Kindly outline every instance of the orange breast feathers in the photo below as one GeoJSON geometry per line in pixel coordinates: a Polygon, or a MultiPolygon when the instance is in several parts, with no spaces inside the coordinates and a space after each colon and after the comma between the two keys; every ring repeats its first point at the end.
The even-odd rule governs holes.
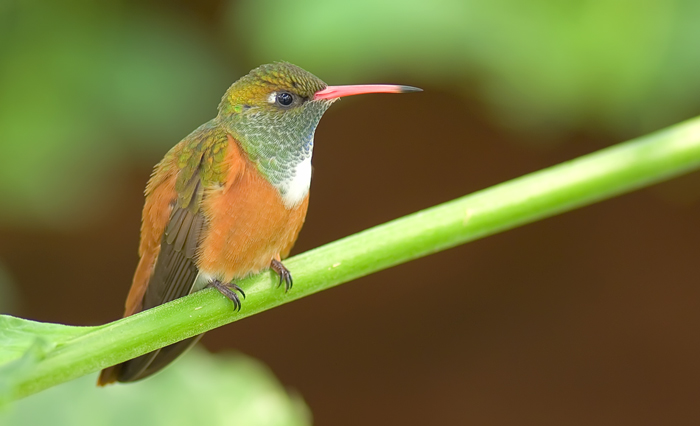
{"type": "Polygon", "coordinates": [[[288,255],[304,223],[308,205],[308,195],[296,206],[289,209],[285,207],[279,191],[261,175],[254,164],[250,162],[234,139],[228,134],[229,144],[226,159],[229,165],[229,172],[226,183],[222,188],[208,189],[203,199],[203,210],[207,219],[207,230],[201,242],[197,262],[200,271],[226,282],[253,274],[268,268],[272,259],[280,260],[288,255]]]}
{"type": "MultiPolygon", "coordinates": [[[[197,250],[196,264],[199,270],[225,283],[268,269],[272,259],[281,260],[288,255],[304,223],[308,205],[308,194],[296,207],[286,208],[277,189],[266,180],[249,160],[232,136],[228,135],[229,143],[225,160],[228,169],[225,185],[214,188],[206,188],[201,207],[206,219],[206,228],[197,250]]],[[[131,315],[142,310],[142,300],[155,266],[161,243],[172,209],[171,204],[177,197],[175,186],[178,169],[176,148],[156,168],[147,188],[144,208],[139,251],[140,259],[126,303],[125,316],[131,315]]]]}

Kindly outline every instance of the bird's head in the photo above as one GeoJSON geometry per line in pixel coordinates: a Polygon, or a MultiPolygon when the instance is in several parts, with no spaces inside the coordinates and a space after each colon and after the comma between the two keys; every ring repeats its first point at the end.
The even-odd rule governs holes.
{"type": "Polygon", "coordinates": [[[219,107],[220,115],[229,116],[236,121],[246,116],[275,121],[282,120],[289,124],[297,120],[305,118],[313,121],[315,126],[323,113],[332,103],[341,97],[367,93],[401,93],[421,90],[410,86],[384,85],[329,86],[319,78],[297,66],[284,61],[260,66],[234,83],[226,92],[219,107]]]}
{"type": "Polygon", "coordinates": [[[284,62],[279,62],[260,66],[234,83],[227,91],[220,103],[218,121],[240,144],[259,169],[273,184],[280,185],[296,173],[295,168],[306,160],[310,164],[315,130],[322,116],[332,103],[341,97],[366,93],[401,93],[421,90],[410,86],[383,85],[329,86],[314,75],[294,65],[284,62]]]}
{"type": "Polygon", "coordinates": [[[228,115],[256,115],[261,114],[277,116],[296,115],[309,106],[309,102],[314,101],[314,95],[327,87],[326,83],[310,73],[294,65],[284,62],[279,62],[260,66],[234,83],[225,94],[219,108],[222,113],[228,115]]]}

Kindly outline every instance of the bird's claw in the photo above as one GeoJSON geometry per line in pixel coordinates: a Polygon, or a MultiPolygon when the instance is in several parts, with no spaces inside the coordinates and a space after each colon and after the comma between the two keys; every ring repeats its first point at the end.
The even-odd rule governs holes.
{"type": "Polygon", "coordinates": [[[233,302],[235,311],[240,311],[242,305],[238,295],[236,292],[239,292],[242,296],[244,300],[246,296],[244,292],[241,287],[234,283],[225,284],[218,280],[214,280],[208,285],[215,288],[222,294],[226,297],[233,302]]]}
{"type": "Polygon", "coordinates": [[[271,269],[277,273],[279,277],[278,287],[280,287],[284,280],[285,286],[285,292],[289,291],[293,285],[293,281],[291,273],[279,260],[273,259],[271,262],[271,269]]]}

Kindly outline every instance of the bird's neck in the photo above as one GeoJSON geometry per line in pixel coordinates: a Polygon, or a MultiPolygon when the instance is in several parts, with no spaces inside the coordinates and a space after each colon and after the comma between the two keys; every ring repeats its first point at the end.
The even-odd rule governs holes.
{"type": "Polygon", "coordinates": [[[224,118],[226,128],[239,143],[250,159],[257,167],[258,171],[278,190],[286,207],[293,208],[303,201],[308,193],[311,177],[311,160],[313,149],[315,130],[322,115],[330,104],[319,103],[307,107],[296,116],[276,116],[262,112],[258,113],[252,112],[224,118]]]}

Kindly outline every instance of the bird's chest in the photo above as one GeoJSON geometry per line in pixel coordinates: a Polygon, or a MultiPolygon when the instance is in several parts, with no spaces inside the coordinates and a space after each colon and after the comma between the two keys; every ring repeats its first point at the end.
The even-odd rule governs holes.
{"type": "Polygon", "coordinates": [[[308,202],[308,182],[304,183],[304,179],[310,180],[310,161],[308,179],[300,173],[299,181],[291,182],[286,197],[263,177],[252,167],[246,167],[223,187],[208,194],[203,205],[207,221],[207,231],[200,245],[198,264],[200,270],[217,278],[228,281],[255,273],[268,268],[272,259],[278,259],[286,257],[298,235],[305,218],[308,202]]]}

